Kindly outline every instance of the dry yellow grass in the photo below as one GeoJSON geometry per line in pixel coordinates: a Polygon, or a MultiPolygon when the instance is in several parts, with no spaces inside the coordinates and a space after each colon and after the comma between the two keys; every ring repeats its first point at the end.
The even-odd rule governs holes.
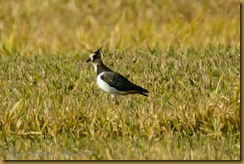
{"type": "Polygon", "coordinates": [[[204,46],[210,43],[220,43],[226,45],[240,45],[240,16],[239,12],[241,3],[237,0],[229,1],[208,1],[200,0],[196,1],[190,0],[179,0],[173,1],[169,0],[157,1],[132,0],[128,1],[111,1],[107,0],[103,1],[95,0],[91,1],[61,0],[52,0],[44,2],[40,0],[26,0],[17,2],[13,0],[1,0],[2,5],[1,10],[2,10],[0,26],[1,32],[1,40],[0,45],[9,44],[20,51],[27,51],[35,52],[44,48],[48,50],[66,52],[71,50],[80,51],[97,48],[103,45],[111,50],[138,47],[136,48],[147,49],[147,44],[151,47],[157,46],[165,50],[172,45],[175,49],[195,46],[204,46]]]}
{"type": "Polygon", "coordinates": [[[0,126],[0,159],[121,159],[200,160],[204,159],[215,160],[240,160],[240,17],[239,12],[240,2],[236,0],[231,1],[179,0],[174,1],[164,0],[103,1],[53,0],[46,1],[36,0],[1,0],[0,15],[0,126]],[[93,50],[104,45],[104,62],[114,70],[126,76],[132,81],[148,89],[150,97],[132,96],[119,97],[119,105],[112,104],[110,96],[99,89],[96,85],[93,67],[83,62],[88,56],[88,50],[93,50]]]}

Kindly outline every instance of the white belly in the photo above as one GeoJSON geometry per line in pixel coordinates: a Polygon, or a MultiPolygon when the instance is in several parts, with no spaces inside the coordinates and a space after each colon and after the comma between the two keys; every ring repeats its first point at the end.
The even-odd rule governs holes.
{"type": "Polygon", "coordinates": [[[109,93],[113,95],[121,95],[126,94],[126,92],[117,90],[116,88],[112,87],[109,86],[106,82],[101,79],[101,77],[103,73],[101,73],[101,74],[97,76],[97,83],[100,88],[104,91],[109,93]]]}

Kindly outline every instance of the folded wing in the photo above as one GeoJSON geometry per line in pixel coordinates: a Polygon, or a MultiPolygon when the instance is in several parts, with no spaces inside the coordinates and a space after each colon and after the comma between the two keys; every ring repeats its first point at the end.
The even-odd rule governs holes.
{"type": "Polygon", "coordinates": [[[134,84],[127,79],[121,75],[117,73],[113,72],[104,72],[102,76],[101,75],[101,79],[108,83],[110,86],[115,88],[120,91],[125,91],[129,93],[127,94],[141,94],[145,96],[147,96],[148,90],[145,89],[139,86],[134,84]]]}

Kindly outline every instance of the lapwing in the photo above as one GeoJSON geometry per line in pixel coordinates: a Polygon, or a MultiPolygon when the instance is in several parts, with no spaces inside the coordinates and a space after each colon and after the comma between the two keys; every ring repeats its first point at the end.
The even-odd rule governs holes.
{"type": "Polygon", "coordinates": [[[144,96],[148,96],[148,90],[145,89],[131,82],[126,78],[120,74],[111,70],[111,69],[104,65],[101,58],[101,48],[96,51],[90,54],[89,58],[85,61],[87,62],[91,62],[94,66],[96,73],[97,77],[96,78],[98,86],[104,91],[109,93],[110,94],[111,94],[113,100],[115,100],[116,96],[122,95],[135,94],[139,94],[144,96]]]}

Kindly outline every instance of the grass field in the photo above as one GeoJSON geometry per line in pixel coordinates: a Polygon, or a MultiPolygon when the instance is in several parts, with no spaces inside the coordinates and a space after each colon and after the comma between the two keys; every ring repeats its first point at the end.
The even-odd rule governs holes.
{"type": "Polygon", "coordinates": [[[0,0],[1,5],[0,10],[0,144],[0,159],[6,159],[60,159],[102,159],[151,159],[174,160],[240,160],[240,22],[239,1],[224,1],[162,0],[146,1],[142,0],[126,1],[95,0],[91,1],[59,0],[42,1],[26,0],[21,1],[9,0],[0,0]],[[137,95],[118,97],[119,105],[113,104],[110,95],[104,92],[96,86],[95,73],[92,66],[84,62],[90,51],[94,51],[103,45],[103,58],[106,65],[127,77],[133,82],[149,90],[149,97],[137,95]]]}

